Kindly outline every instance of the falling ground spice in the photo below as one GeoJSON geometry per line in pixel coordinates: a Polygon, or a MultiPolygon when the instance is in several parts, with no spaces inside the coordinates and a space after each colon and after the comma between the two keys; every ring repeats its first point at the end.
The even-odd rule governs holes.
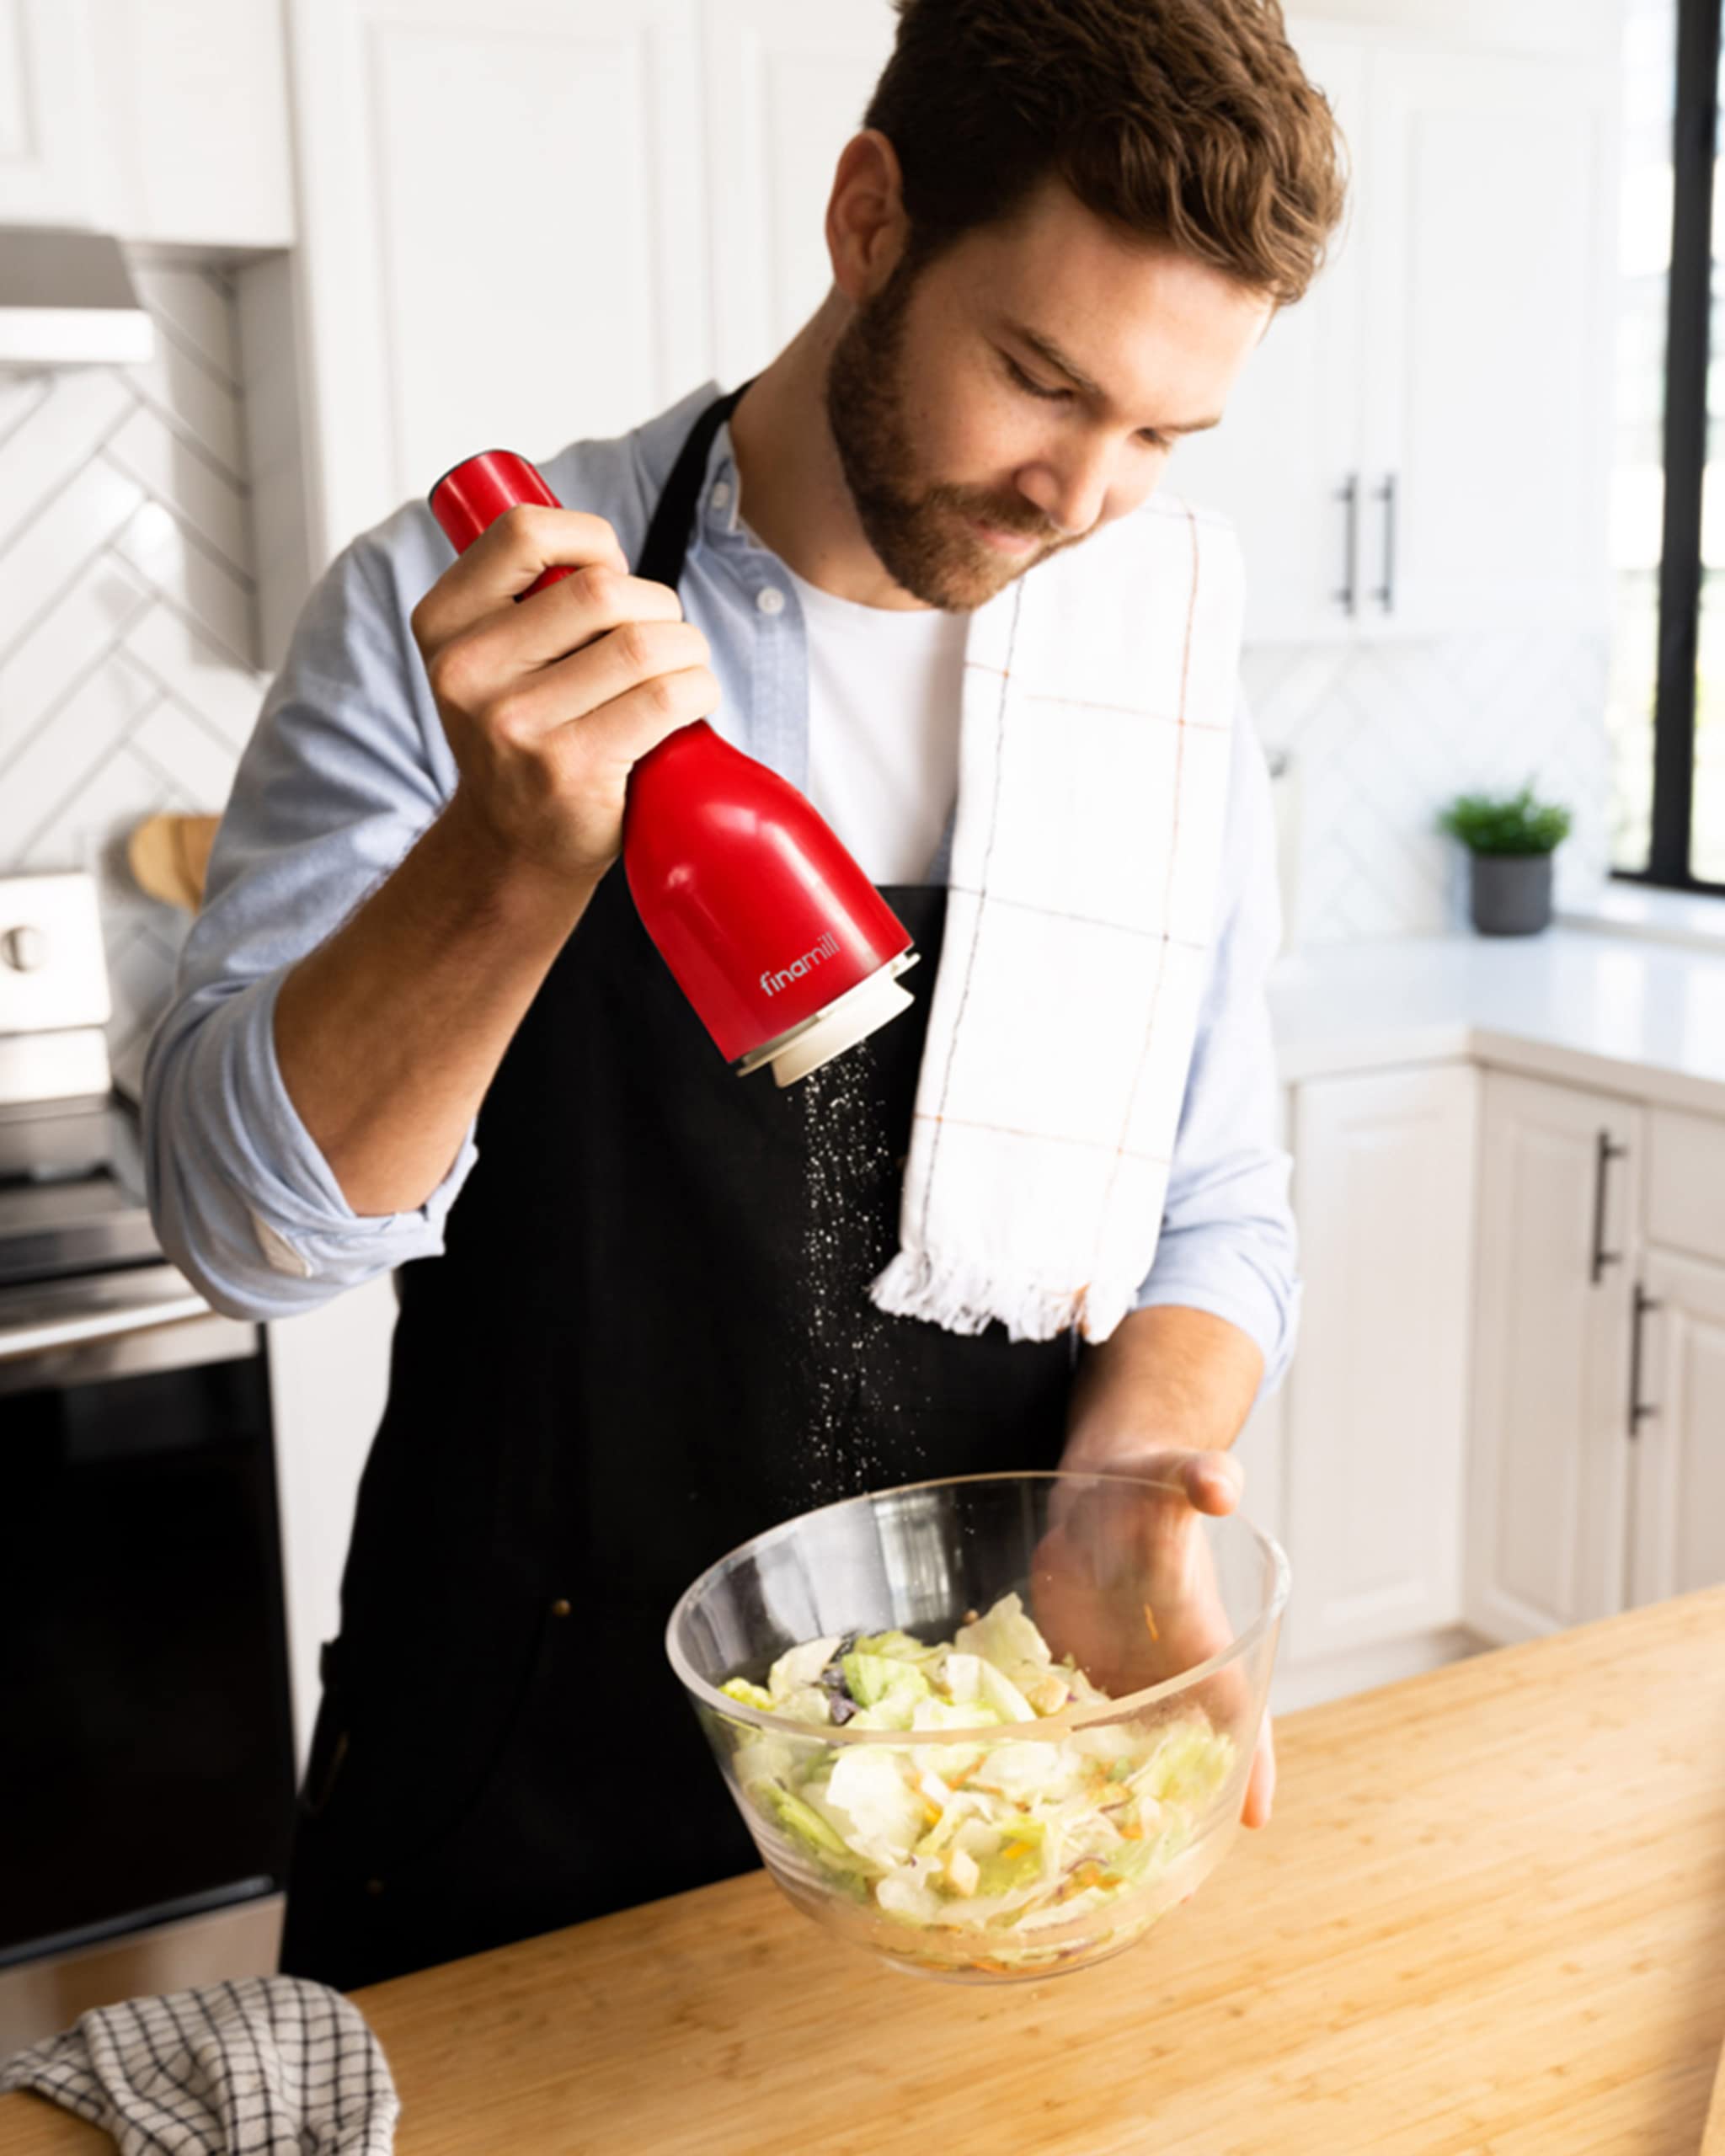
{"type": "Polygon", "coordinates": [[[866,1040],[809,1075],[800,1086],[805,1126],[808,1198],[804,1249],[809,1349],[812,1367],[813,1412],[806,1444],[809,1501],[817,1503],[901,1479],[882,1443],[896,1406],[889,1338],[892,1323],[869,1299],[868,1286],[892,1256],[900,1176],[882,1122],[872,1049],[866,1040]]]}

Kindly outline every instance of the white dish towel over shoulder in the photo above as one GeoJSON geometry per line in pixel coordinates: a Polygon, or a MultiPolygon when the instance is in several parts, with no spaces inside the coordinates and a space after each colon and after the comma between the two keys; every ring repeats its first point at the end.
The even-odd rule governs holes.
{"type": "Polygon", "coordinates": [[[0,2068],[0,2090],[26,2089],[42,2094],[103,2129],[125,2156],[390,2156],[400,2105],[381,2047],[356,2006],[324,1985],[276,1975],[228,1982],[171,1994],[139,1998],[86,2012],[71,2029],[18,2055],[0,2068]]]}
{"type": "Polygon", "coordinates": [[[900,1215],[900,1250],[870,1290],[881,1309],[971,1333],[999,1319],[1013,1338],[1048,1338],[1076,1324],[1088,1340],[1106,1339],[1130,1307],[1152,1261],[1214,931],[1237,683],[1243,582],[1237,546],[1225,520],[1161,495],[1089,540],[1040,563],[974,615],[966,648],[959,795],[944,939],[919,1081],[900,1215]]]}

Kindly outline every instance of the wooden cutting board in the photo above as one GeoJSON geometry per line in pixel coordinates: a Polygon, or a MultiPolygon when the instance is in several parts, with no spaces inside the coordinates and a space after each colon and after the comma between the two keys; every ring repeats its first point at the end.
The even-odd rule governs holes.
{"type": "MultiPolygon", "coordinates": [[[[1278,1726],[1280,1781],[1271,1827],[1242,1838],[1219,1872],[1139,1947],[1098,1969],[1032,1986],[980,1991],[914,1979],[832,1942],[754,1876],[358,1993],[391,2058],[405,2104],[400,2156],[1696,2156],[1725,2027],[1725,1588],[1683,1598],[1293,1716],[1278,1726]]],[[[0,2148],[8,2156],[59,2156],[107,2144],[33,2097],[0,2098],[0,2148]]]]}

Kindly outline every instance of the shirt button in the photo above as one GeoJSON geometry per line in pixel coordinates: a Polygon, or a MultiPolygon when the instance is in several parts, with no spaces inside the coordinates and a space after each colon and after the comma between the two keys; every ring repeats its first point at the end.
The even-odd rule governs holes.
{"type": "Polygon", "coordinates": [[[758,593],[756,603],[759,610],[768,616],[775,616],[782,612],[786,603],[784,592],[777,587],[766,586],[758,593]]]}
{"type": "Polygon", "coordinates": [[[731,488],[728,483],[721,481],[714,484],[711,490],[710,499],[712,508],[721,510],[729,505],[731,497],[731,488]]]}

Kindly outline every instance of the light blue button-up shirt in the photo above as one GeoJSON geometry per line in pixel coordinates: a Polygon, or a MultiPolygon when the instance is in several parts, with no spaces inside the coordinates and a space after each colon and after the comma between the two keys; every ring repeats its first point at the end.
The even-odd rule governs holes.
{"type": "MultiPolygon", "coordinates": [[[[277,1318],[318,1305],[381,1272],[441,1251],[445,1219],[478,1156],[470,1129],[447,1175],[420,1209],[382,1218],[355,1215],[285,1091],[275,1054],[272,1014],[280,981],[390,873],[451,797],[457,776],[409,623],[412,609],[452,558],[426,506],[414,503],[350,545],[311,594],[242,761],[211,862],[206,900],[183,952],[175,1001],[154,1036],[147,1065],[144,1118],[152,1207],[163,1247],[218,1309],[251,1318],[277,1318]]],[[[1157,1254],[1138,1300],[1204,1308],[1247,1331],[1266,1358],[1266,1388],[1279,1380],[1292,1349],[1300,1290],[1263,980],[1280,936],[1272,815],[1263,757],[1243,713],[1236,736],[1215,941],[1176,1142],[1157,1254]]],[[[713,442],[681,590],[685,614],[706,635],[724,699],[711,723],[729,740],[800,787],[807,787],[807,635],[791,577],[743,524],[728,427],[713,442]]],[[[721,388],[709,382],[628,436],[574,444],[542,467],[558,499],[606,518],[630,562],[638,559],[652,510],[692,424],[721,388]]],[[[928,878],[944,880],[949,833],[928,878]]]]}

